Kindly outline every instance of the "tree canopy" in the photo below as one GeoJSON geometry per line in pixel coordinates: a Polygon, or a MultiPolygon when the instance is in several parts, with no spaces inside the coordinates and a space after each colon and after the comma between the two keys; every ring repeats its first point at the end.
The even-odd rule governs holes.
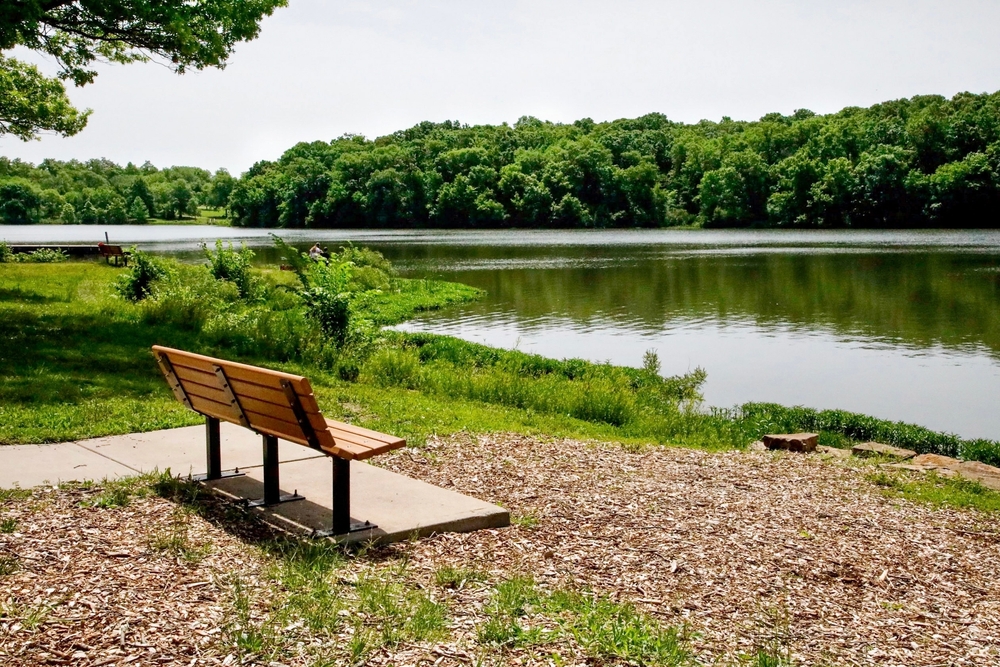
{"type": "Polygon", "coordinates": [[[92,65],[97,61],[128,63],[156,59],[167,63],[180,74],[190,68],[223,67],[236,44],[253,39],[259,34],[259,22],[277,8],[287,4],[287,0],[5,0],[0,6],[0,133],[10,133],[25,140],[35,137],[40,131],[51,131],[67,136],[77,133],[85,126],[89,112],[78,112],[70,103],[60,79],[72,81],[78,87],[92,82],[97,74],[92,65]],[[17,45],[52,56],[61,66],[58,78],[45,77],[34,67],[1,54],[17,45]]]}
{"type": "Polygon", "coordinates": [[[228,200],[237,225],[271,227],[657,227],[673,225],[815,227],[1000,227],[1000,94],[961,94],[951,98],[920,96],[821,116],[804,109],[789,115],[771,113],[756,121],[676,123],[659,114],[600,123],[585,119],[566,125],[525,117],[512,126],[468,126],[456,122],[424,123],[374,140],[351,135],[328,142],[299,143],[275,161],[258,162],[237,181],[228,200]]]}
{"type": "Polygon", "coordinates": [[[203,169],[182,166],[159,169],[147,162],[140,166],[129,164],[123,167],[108,160],[68,161],[46,160],[36,166],[20,161],[0,157],[0,224],[25,224],[45,222],[104,224],[144,223],[150,217],[173,220],[195,213],[200,205],[222,207],[235,179],[224,169],[213,174],[203,169]]]}

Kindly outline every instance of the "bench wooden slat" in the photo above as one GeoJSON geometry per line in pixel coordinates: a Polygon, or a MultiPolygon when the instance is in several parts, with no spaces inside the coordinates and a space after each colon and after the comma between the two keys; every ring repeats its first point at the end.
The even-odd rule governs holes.
{"type": "MultiPolygon", "coordinates": [[[[302,432],[297,423],[291,423],[271,417],[254,413],[247,413],[254,430],[276,436],[309,447],[309,443],[302,432]]],[[[329,431],[323,430],[316,433],[321,448],[330,454],[339,455],[337,451],[337,445],[329,431]]]]}
{"type": "Polygon", "coordinates": [[[331,428],[349,433],[358,435],[378,441],[399,446],[405,446],[405,439],[358,426],[327,418],[326,422],[331,428]]]}
{"type": "MultiPolygon", "coordinates": [[[[250,411],[244,407],[244,411],[248,418],[254,430],[271,435],[309,447],[309,443],[302,433],[297,423],[285,421],[250,411]]],[[[203,414],[234,423],[239,423],[238,418],[231,406],[198,396],[191,395],[192,408],[203,414]]],[[[340,447],[328,430],[321,431],[317,430],[316,434],[321,447],[324,451],[334,455],[340,455],[339,451],[340,447]]],[[[358,446],[352,443],[344,443],[352,454],[358,446]]],[[[367,453],[369,449],[363,447],[360,451],[367,453]]],[[[352,456],[343,458],[355,458],[352,456]]]]}
{"type": "MultiPolygon", "coordinates": [[[[230,385],[235,393],[241,397],[247,397],[276,406],[288,407],[288,400],[283,390],[233,379],[230,378],[230,385]]],[[[186,388],[191,385],[198,385],[193,390],[202,394],[206,391],[212,391],[223,392],[214,373],[188,367],[175,365],[175,372],[186,388]]],[[[312,394],[305,396],[299,395],[302,406],[306,413],[314,415],[322,414],[312,394]]],[[[323,429],[323,423],[318,423],[315,427],[323,429]]]]}
{"type": "MultiPolygon", "coordinates": [[[[281,379],[291,381],[297,392],[304,395],[313,394],[307,378],[286,373],[208,357],[191,353],[159,348],[159,351],[167,352],[174,366],[180,366],[212,374],[216,365],[221,366],[230,380],[237,380],[281,390],[281,379]]],[[[154,346],[155,351],[159,346],[154,346]]]]}
{"type": "MultiPolygon", "coordinates": [[[[243,411],[253,423],[252,415],[256,414],[273,417],[299,427],[294,413],[287,403],[283,406],[251,397],[236,391],[243,411]]],[[[229,405],[228,397],[221,390],[194,383],[189,383],[184,386],[189,396],[195,396],[221,404],[229,405]]],[[[325,418],[319,413],[307,413],[305,413],[310,423],[316,431],[325,430],[327,425],[325,418]]]]}
{"type": "Polygon", "coordinates": [[[349,445],[361,447],[367,452],[369,452],[373,455],[397,448],[396,443],[390,443],[380,440],[376,440],[332,428],[330,428],[330,432],[334,440],[338,446],[344,446],[349,445]]]}
{"type": "Polygon", "coordinates": [[[188,394],[192,409],[202,414],[233,423],[240,424],[238,415],[233,407],[228,402],[223,403],[192,394],[188,394]]]}

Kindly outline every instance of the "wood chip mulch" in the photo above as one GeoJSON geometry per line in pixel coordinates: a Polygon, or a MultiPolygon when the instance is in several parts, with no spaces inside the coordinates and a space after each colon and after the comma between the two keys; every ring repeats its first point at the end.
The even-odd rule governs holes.
{"type": "Polygon", "coordinates": [[[417,543],[409,557],[427,569],[449,565],[533,574],[539,582],[588,588],[635,604],[668,624],[688,624],[701,659],[708,664],[730,663],[762,646],[787,645],[795,664],[928,666],[937,665],[1000,665],[1000,534],[990,518],[977,512],[935,508],[884,497],[856,466],[811,455],[736,452],[710,453],[679,448],[653,448],[633,454],[616,446],[514,436],[483,436],[430,441],[427,455],[404,452],[389,459],[388,468],[505,506],[514,516],[537,520],[537,527],[442,535],[417,543]]]}
{"type": "Polygon", "coordinates": [[[14,533],[0,535],[0,558],[14,559],[17,570],[0,579],[0,665],[22,666],[70,664],[91,667],[107,665],[166,665],[221,664],[225,658],[218,645],[225,619],[226,580],[230,573],[258,572],[259,557],[240,540],[196,516],[185,516],[177,505],[158,497],[135,498],[124,507],[106,508],[85,506],[100,489],[38,488],[30,499],[7,503],[0,515],[18,522],[14,533]],[[176,554],[156,548],[156,539],[168,539],[182,528],[187,542],[200,549],[198,562],[189,562],[176,554]]]}
{"type": "MultiPolygon", "coordinates": [[[[385,467],[510,508],[517,524],[507,529],[443,535],[360,554],[352,567],[380,568],[405,556],[408,579],[449,606],[449,637],[437,642],[386,647],[367,659],[373,664],[469,665],[484,653],[474,638],[490,593],[487,585],[448,590],[435,587],[433,573],[447,565],[487,572],[492,583],[515,574],[532,575],[542,588],[579,587],[635,605],[666,625],[685,626],[702,664],[733,665],[760,646],[782,646],[796,665],[1000,665],[1000,536],[991,517],[977,512],[933,508],[883,496],[866,477],[868,467],[813,455],[704,451],[669,448],[628,451],[618,446],[508,435],[432,439],[424,450],[405,450],[383,458],[385,467]]],[[[31,498],[0,503],[0,518],[18,522],[14,532],[0,534],[0,561],[16,562],[16,571],[0,576],[0,665],[188,665],[237,663],[222,639],[231,605],[227,577],[237,572],[261,598],[267,598],[267,558],[248,540],[194,514],[186,518],[187,542],[207,548],[194,562],[153,547],[152,539],[176,529],[178,506],[159,497],[134,498],[126,507],[104,509],[86,506],[93,489],[35,489],[31,498]]],[[[549,664],[548,654],[512,651],[493,655],[504,663],[549,664]]],[[[289,665],[312,664],[305,649],[289,665]]]]}

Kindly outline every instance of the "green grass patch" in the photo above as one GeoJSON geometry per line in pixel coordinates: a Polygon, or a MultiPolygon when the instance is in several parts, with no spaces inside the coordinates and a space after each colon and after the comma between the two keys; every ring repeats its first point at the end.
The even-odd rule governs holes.
{"type": "Polygon", "coordinates": [[[440,281],[415,279],[396,282],[393,288],[372,293],[358,307],[373,324],[379,326],[394,325],[409,319],[422,312],[437,310],[453,305],[477,300],[485,294],[482,290],[462,284],[440,281]]]}
{"type": "Polygon", "coordinates": [[[105,509],[120,508],[129,505],[133,498],[142,498],[153,494],[153,486],[159,478],[159,474],[147,474],[111,480],[107,479],[96,485],[97,493],[80,502],[82,506],[105,509]]]}
{"type": "Polygon", "coordinates": [[[448,566],[437,569],[434,576],[436,585],[449,589],[462,589],[471,584],[484,582],[488,579],[485,574],[476,570],[458,567],[448,566]]]}
{"type": "Polygon", "coordinates": [[[18,523],[16,519],[10,518],[5,518],[0,521],[0,533],[11,534],[15,532],[17,528],[18,523]]]}
{"type": "Polygon", "coordinates": [[[533,512],[525,512],[521,513],[515,513],[511,515],[511,524],[526,529],[533,529],[537,527],[539,523],[538,517],[533,512]]]}
{"type": "Polygon", "coordinates": [[[176,507],[172,513],[170,522],[166,528],[153,534],[149,541],[149,545],[152,550],[168,555],[188,564],[196,564],[206,557],[211,551],[211,546],[207,544],[195,544],[190,537],[190,527],[192,511],[185,506],[181,505],[176,507]]]}
{"type": "Polygon", "coordinates": [[[553,644],[570,637],[584,652],[590,661],[600,664],[617,663],[672,666],[693,664],[693,657],[687,645],[687,632],[682,628],[662,625],[630,604],[613,601],[609,598],[586,591],[567,590],[545,591],[539,589],[530,577],[516,576],[499,583],[484,611],[486,619],[477,628],[477,641],[483,645],[504,649],[553,644]]]}
{"type": "Polygon", "coordinates": [[[931,472],[917,476],[902,472],[890,472],[880,468],[867,476],[868,480],[883,490],[887,495],[921,503],[928,503],[935,506],[947,506],[961,508],[969,508],[989,513],[1000,513],[1000,493],[992,490],[975,481],[958,476],[954,477],[944,477],[931,472]]]}
{"type": "Polygon", "coordinates": [[[23,500],[31,497],[32,493],[31,489],[23,489],[15,487],[7,489],[0,488],[0,503],[2,503],[13,500],[23,500]]]}
{"type": "Polygon", "coordinates": [[[3,554],[4,555],[0,555],[0,576],[6,576],[15,573],[19,568],[19,561],[15,556],[3,554]]]}

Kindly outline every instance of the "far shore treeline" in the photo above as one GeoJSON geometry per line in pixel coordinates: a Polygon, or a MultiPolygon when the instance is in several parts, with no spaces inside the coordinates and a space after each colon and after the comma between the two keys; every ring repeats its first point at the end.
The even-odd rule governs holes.
{"type": "Polygon", "coordinates": [[[17,160],[0,157],[0,224],[62,223],[69,224],[111,224],[144,223],[153,218],[176,220],[197,213],[199,206],[218,208],[224,207],[236,180],[225,170],[219,170],[213,175],[209,171],[193,167],[174,167],[159,170],[148,162],[138,167],[130,163],[124,167],[104,159],[64,162],[48,159],[36,166],[17,160]]]}
{"type": "Polygon", "coordinates": [[[737,226],[832,228],[1000,227],[1000,94],[961,94],[952,98],[921,96],[821,116],[802,109],[789,116],[773,113],[755,121],[676,123],[659,114],[598,124],[588,119],[560,125],[525,116],[512,126],[467,126],[455,122],[425,123],[373,140],[348,135],[330,142],[299,143],[273,162],[261,161],[235,181],[228,173],[185,168],[119,167],[103,160],[84,163],[46,161],[36,167],[18,161],[0,160],[0,215],[6,223],[50,220],[120,222],[151,216],[170,218],[193,212],[198,205],[227,208],[235,225],[251,227],[450,228],[737,226]]]}

